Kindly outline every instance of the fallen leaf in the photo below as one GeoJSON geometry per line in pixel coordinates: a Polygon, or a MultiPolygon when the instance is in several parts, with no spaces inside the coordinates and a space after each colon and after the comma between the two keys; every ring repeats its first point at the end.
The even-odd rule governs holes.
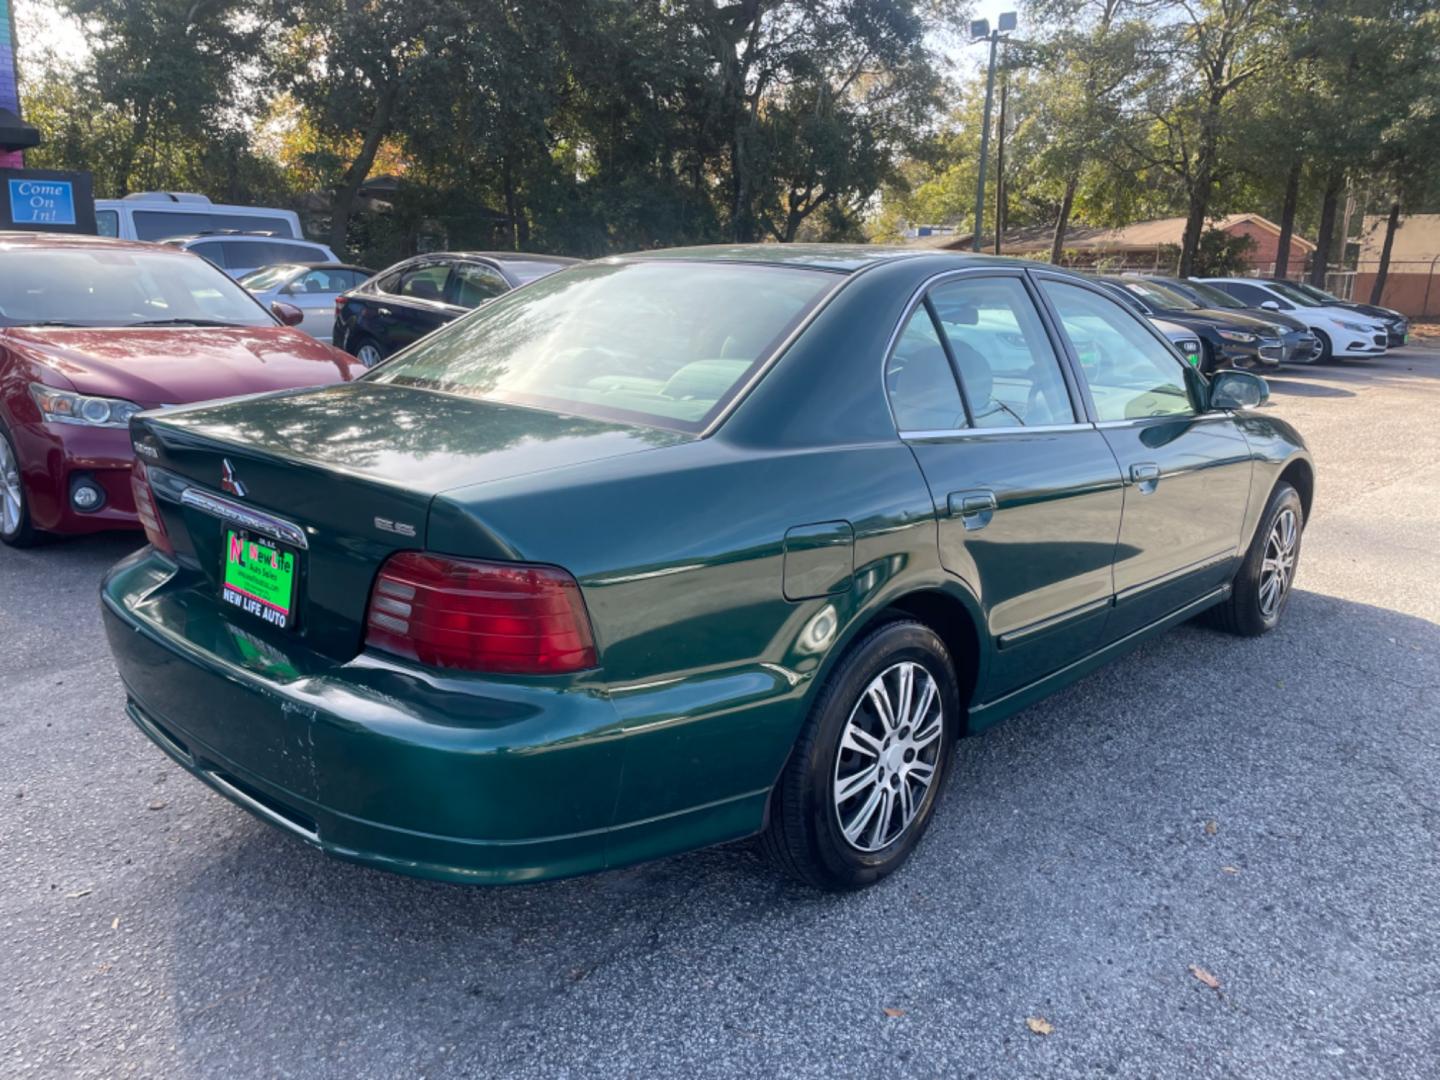
{"type": "Polygon", "coordinates": [[[65,899],[75,899],[82,898],[90,894],[94,889],[87,887],[76,891],[65,894],[65,899]]]}
{"type": "Polygon", "coordinates": [[[1215,836],[1218,831],[1218,822],[1211,820],[1205,823],[1204,828],[1204,832],[1208,835],[1215,836]]]}
{"type": "Polygon", "coordinates": [[[899,1018],[906,1015],[905,1010],[892,1007],[885,1007],[881,1010],[887,1018],[899,1018]]]}
{"type": "Polygon", "coordinates": [[[1239,868],[1227,865],[1222,867],[1222,872],[1232,875],[1240,874],[1239,868]]]}
{"type": "Polygon", "coordinates": [[[1189,970],[1195,978],[1211,989],[1216,990],[1220,989],[1221,984],[1218,978],[1202,967],[1193,964],[1189,966],[1189,970]]]}
{"type": "Polygon", "coordinates": [[[1025,1022],[1029,1030],[1036,1035],[1047,1036],[1051,1034],[1054,1030],[1053,1025],[1043,1018],[1039,1017],[1028,1017],[1025,1022]]]}
{"type": "Polygon", "coordinates": [[[118,929],[120,921],[118,916],[112,920],[112,930],[118,929]]]}
{"type": "Polygon", "coordinates": [[[162,800],[155,800],[149,803],[148,808],[153,811],[165,808],[169,804],[162,800]]]}

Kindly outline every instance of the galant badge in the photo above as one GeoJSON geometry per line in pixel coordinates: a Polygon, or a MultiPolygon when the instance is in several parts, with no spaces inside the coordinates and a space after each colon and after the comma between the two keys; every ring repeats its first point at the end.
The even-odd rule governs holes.
{"type": "Polygon", "coordinates": [[[222,490],[237,497],[242,498],[246,497],[247,490],[244,484],[236,477],[234,468],[229,458],[222,459],[221,481],[220,485],[222,490]]]}

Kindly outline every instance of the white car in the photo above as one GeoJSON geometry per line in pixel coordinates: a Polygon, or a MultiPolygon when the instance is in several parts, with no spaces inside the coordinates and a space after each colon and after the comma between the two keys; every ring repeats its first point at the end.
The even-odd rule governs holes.
{"type": "Polygon", "coordinates": [[[1319,363],[1335,358],[1353,358],[1383,355],[1387,350],[1388,328],[1378,321],[1346,308],[1326,305],[1287,283],[1255,280],[1248,278],[1196,278],[1221,290],[1251,307],[1284,312],[1305,323],[1320,343],[1319,363]]]}
{"type": "Polygon", "coordinates": [[[281,263],[335,263],[339,261],[329,247],[321,243],[261,233],[246,233],[225,231],[191,236],[174,236],[164,239],[161,243],[182,248],[202,256],[232,277],[237,279],[259,268],[281,263]]]}

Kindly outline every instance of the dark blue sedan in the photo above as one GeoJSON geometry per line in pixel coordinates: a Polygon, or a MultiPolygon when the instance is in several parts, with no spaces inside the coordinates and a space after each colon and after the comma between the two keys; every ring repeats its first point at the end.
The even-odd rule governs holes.
{"type": "Polygon", "coordinates": [[[448,252],[424,254],[395,264],[353,290],[337,297],[333,341],[369,367],[490,299],[579,261],[571,258],[523,253],[448,252]]]}

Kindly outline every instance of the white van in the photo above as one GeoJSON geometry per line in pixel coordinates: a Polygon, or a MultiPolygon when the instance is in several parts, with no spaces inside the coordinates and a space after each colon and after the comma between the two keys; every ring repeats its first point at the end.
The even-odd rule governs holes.
{"type": "Polygon", "coordinates": [[[177,237],[226,231],[265,233],[278,237],[301,239],[303,235],[298,215],[292,211],[272,208],[215,204],[202,194],[170,192],[141,192],[128,195],[121,199],[96,199],[95,206],[98,235],[134,240],[156,241],[177,237]]]}

